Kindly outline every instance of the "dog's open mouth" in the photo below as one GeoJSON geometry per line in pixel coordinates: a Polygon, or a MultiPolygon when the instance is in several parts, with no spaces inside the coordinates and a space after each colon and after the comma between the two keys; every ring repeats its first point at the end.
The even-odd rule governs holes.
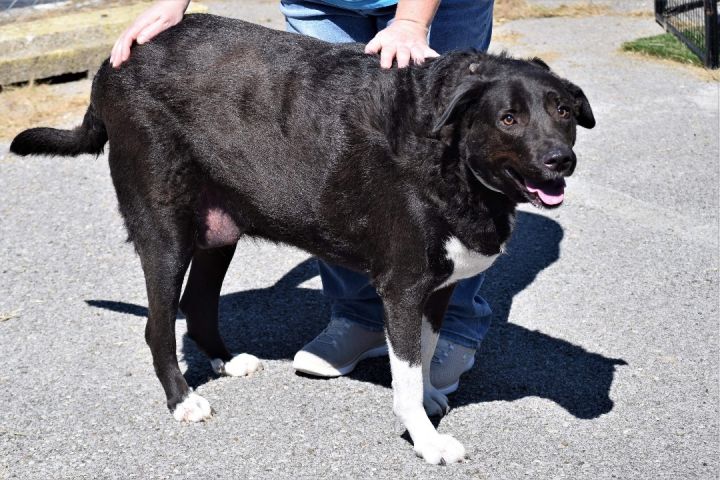
{"type": "Polygon", "coordinates": [[[543,207],[550,208],[559,206],[564,201],[564,191],[566,184],[564,178],[542,181],[532,181],[524,177],[512,169],[508,169],[510,174],[524,192],[529,201],[536,207],[543,207]]]}
{"type": "Polygon", "coordinates": [[[563,178],[536,184],[526,179],[525,180],[525,186],[527,190],[531,195],[535,195],[542,203],[545,206],[558,206],[564,201],[564,189],[566,185],[565,180],[563,178]]]}

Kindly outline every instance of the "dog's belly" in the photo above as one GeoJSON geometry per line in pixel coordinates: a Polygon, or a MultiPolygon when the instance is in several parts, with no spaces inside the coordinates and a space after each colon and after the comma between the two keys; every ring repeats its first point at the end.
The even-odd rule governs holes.
{"type": "Polygon", "coordinates": [[[223,197],[219,192],[209,189],[205,189],[200,195],[196,207],[196,226],[197,230],[196,243],[200,248],[215,248],[233,244],[237,242],[243,232],[234,218],[230,215],[227,203],[223,197]]]}
{"type": "Polygon", "coordinates": [[[238,226],[228,212],[219,207],[212,207],[201,213],[201,221],[202,227],[197,238],[197,244],[203,248],[214,248],[228,245],[236,243],[241,236],[241,232],[238,226]]]}
{"type": "MultiPolygon", "coordinates": [[[[499,254],[491,255],[484,255],[468,248],[456,237],[451,237],[445,244],[446,258],[453,263],[453,271],[449,278],[438,287],[439,289],[463,279],[474,276],[488,269],[493,263],[499,254]]],[[[504,244],[501,249],[502,252],[504,244]]]]}

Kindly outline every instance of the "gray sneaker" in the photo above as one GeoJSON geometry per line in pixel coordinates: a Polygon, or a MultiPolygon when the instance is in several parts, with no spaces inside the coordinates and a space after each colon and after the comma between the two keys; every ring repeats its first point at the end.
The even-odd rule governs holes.
{"type": "Polygon", "coordinates": [[[326,328],[313,340],[296,353],[293,363],[293,369],[307,374],[324,377],[334,377],[349,374],[362,359],[387,355],[388,351],[383,330],[376,332],[365,328],[357,323],[344,319],[332,319],[326,328]]]}
{"type": "Polygon", "coordinates": [[[464,373],[471,369],[474,364],[476,349],[468,348],[439,337],[435,353],[432,359],[430,377],[432,385],[443,394],[447,395],[454,392],[458,389],[460,376],[464,373]]]}

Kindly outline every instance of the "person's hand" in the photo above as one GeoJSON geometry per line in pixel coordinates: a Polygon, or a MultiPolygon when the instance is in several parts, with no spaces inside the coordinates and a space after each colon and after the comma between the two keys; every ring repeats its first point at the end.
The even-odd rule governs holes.
{"type": "Polygon", "coordinates": [[[182,19],[190,0],[159,0],[152,6],[138,17],[131,26],[125,30],[115,43],[110,56],[110,62],[113,67],[117,68],[129,58],[131,46],[135,40],[139,44],[143,44],[153,38],[161,32],[179,23],[182,19]]]}
{"type": "Polygon", "coordinates": [[[427,40],[428,28],[419,22],[403,19],[395,19],[389,26],[379,32],[366,46],[365,53],[372,54],[380,53],[380,63],[382,68],[391,68],[393,59],[397,59],[398,68],[407,67],[411,59],[417,64],[422,64],[426,58],[436,57],[440,55],[430,48],[427,40]]]}

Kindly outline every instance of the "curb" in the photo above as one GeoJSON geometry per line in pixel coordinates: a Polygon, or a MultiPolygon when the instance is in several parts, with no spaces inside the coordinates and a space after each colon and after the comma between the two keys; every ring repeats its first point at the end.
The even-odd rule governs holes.
{"type": "MultiPolygon", "coordinates": [[[[149,7],[152,3],[137,3],[132,5],[97,9],[89,11],[75,12],[63,10],[48,18],[13,23],[0,26],[0,86],[56,76],[69,73],[95,72],[108,56],[117,38],[140,13],[149,7]]],[[[192,2],[186,13],[205,13],[209,9],[204,5],[192,2]]]]}

